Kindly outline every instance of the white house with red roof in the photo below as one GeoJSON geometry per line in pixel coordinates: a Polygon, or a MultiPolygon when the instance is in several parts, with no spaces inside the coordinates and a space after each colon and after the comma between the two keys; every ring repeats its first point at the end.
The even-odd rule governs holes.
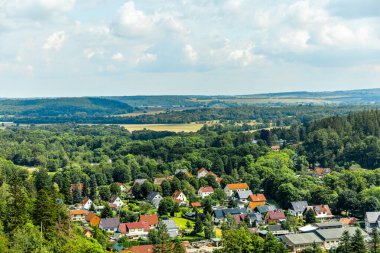
{"type": "Polygon", "coordinates": [[[186,205],[187,198],[183,192],[178,190],[177,190],[173,193],[172,198],[173,200],[180,205],[186,205]]]}
{"type": "Polygon", "coordinates": [[[145,237],[148,235],[150,228],[148,222],[143,222],[139,221],[141,222],[135,222],[123,223],[119,224],[118,231],[123,235],[130,237],[145,237]]]}
{"type": "Polygon", "coordinates": [[[202,168],[198,170],[197,174],[197,178],[199,178],[206,177],[206,176],[208,172],[205,168],[202,168]]]}
{"type": "Polygon", "coordinates": [[[120,188],[120,189],[122,192],[126,192],[127,190],[126,186],[122,183],[118,182],[116,183],[120,188]]]}
{"type": "Polygon", "coordinates": [[[214,193],[214,189],[211,187],[200,187],[200,189],[198,191],[198,196],[202,198],[204,198],[208,196],[209,196],[214,193]]]}
{"type": "Polygon", "coordinates": [[[83,198],[81,202],[80,203],[80,204],[82,208],[82,209],[87,210],[89,210],[90,209],[93,202],[92,201],[89,197],[84,197],[86,198],[83,198]]]}

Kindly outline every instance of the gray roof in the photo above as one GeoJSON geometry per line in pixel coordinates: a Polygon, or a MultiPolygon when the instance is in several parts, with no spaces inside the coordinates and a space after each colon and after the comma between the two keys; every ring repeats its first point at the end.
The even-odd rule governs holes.
{"type": "Polygon", "coordinates": [[[157,192],[152,191],[147,197],[147,199],[149,202],[153,202],[152,201],[156,196],[160,196],[162,199],[162,196],[157,192]]]}
{"type": "Polygon", "coordinates": [[[293,202],[289,203],[291,204],[291,209],[297,212],[303,212],[308,205],[307,201],[296,201],[298,202],[293,202]]]}
{"type": "Polygon", "coordinates": [[[267,230],[274,232],[277,231],[284,230],[281,225],[268,225],[267,228],[267,230]]]}
{"type": "Polygon", "coordinates": [[[142,184],[148,179],[135,179],[134,184],[139,183],[137,184],[142,184]]]}
{"type": "Polygon", "coordinates": [[[252,195],[253,194],[251,190],[245,190],[243,191],[237,191],[237,193],[236,193],[238,198],[241,199],[248,199],[250,195],[252,195]]]}
{"type": "Polygon", "coordinates": [[[339,228],[343,227],[343,223],[342,223],[339,221],[332,221],[328,222],[318,223],[313,224],[319,228],[327,228],[332,227],[339,228]]]}
{"type": "Polygon", "coordinates": [[[380,212],[366,212],[366,221],[367,219],[369,223],[374,223],[378,221],[379,220],[380,212]]]}
{"type": "Polygon", "coordinates": [[[228,209],[224,209],[214,210],[214,217],[217,218],[221,219],[222,218],[227,218],[225,217],[229,214],[233,215],[240,214],[246,214],[247,212],[245,208],[226,208],[228,209]]]}
{"type": "Polygon", "coordinates": [[[323,242],[316,234],[312,233],[303,233],[301,234],[290,234],[282,236],[281,239],[282,239],[284,243],[294,245],[301,245],[317,243],[323,243],[323,242]]]}
{"type": "Polygon", "coordinates": [[[355,231],[358,229],[360,230],[362,235],[365,237],[369,236],[368,235],[365,231],[357,227],[349,227],[345,228],[338,228],[328,229],[316,230],[316,233],[324,240],[336,240],[341,238],[343,234],[344,231],[348,231],[351,236],[354,235],[355,231]]]}
{"type": "Polygon", "coordinates": [[[266,205],[264,206],[260,206],[256,207],[257,211],[262,214],[267,212],[269,211],[273,211],[278,209],[275,206],[271,205],[266,205]]]}
{"type": "Polygon", "coordinates": [[[119,217],[115,217],[117,218],[102,218],[100,221],[99,227],[100,226],[105,229],[111,229],[118,228],[119,224],[120,224],[120,220],[119,217]]]}
{"type": "Polygon", "coordinates": [[[162,220],[161,222],[160,220],[160,225],[163,224],[165,224],[168,230],[173,229],[178,229],[178,227],[174,221],[175,220],[162,220]]]}
{"type": "Polygon", "coordinates": [[[257,212],[258,213],[251,213],[247,214],[250,218],[251,220],[255,220],[259,222],[263,221],[263,218],[261,214],[257,212]]]}

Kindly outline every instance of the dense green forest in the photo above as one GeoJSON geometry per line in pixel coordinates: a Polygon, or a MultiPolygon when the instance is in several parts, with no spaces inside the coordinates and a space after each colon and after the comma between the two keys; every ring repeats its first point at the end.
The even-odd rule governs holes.
{"type": "Polygon", "coordinates": [[[314,120],[334,115],[346,115],[353,111],[363,110],[365,108],[377,108],[377,106],[323,106],[301,105],[295,106],[290,105],[286,106],[257,106],[222,108],[208,108],[192,109],[181,111],[171,111],[154,115],[124,116],[112,116],[82,115],[78,114],[74,115],[52,116],[3,117],[2,121],[9,121],[21,124],[61,124],[66,123],[89,124],[169,124],[184,123],[214,121],[228,122],[246,122],[255,121],[259,123],[270,124],[277,126],[288,126],[299,123],[303,124],[314,120]]]}
{"type": "MultiPolygon", "coordinates": [[[[375,109],[341,116],[329,117],[302,125],[297,122],[290,127],[250,132],[236,126],[222,125],[206,126],[196,133],[157,133],[150,131],[129,132],[119,126],[81,126],[72,124],[21,128],[17,127],[6,128],[0,131],[0,252],[91,252],[101,252],[106,245],[102,232],[97,232],[93,239],[84,239],[77,233],[74,225],[69,223],[65,212],[67,204],[79,203],[82,196],[88,195],[97,202],[110,199],[113,182],[129,183],[138,178],[149,179],[139,188],[132,188],[137,198],[144,197],[154,188],[165,196],[171,196],[173,191],[180,189],[191,197],[200,186],[212,185],[218,187],[214,178],[203,178],[189,177],[179,174],[171,181],[158,186],[152,184],[153,178],[173,175],[177,169],[186,169],[194,175],[199,168],[207,168],[223,178],[221,186],[234,182],[247,182],[252,191],[257,193],[264,191],[267,197],[283,208],[287,208],[290,201],[306,200],[311,204],[328,204],[335,213],[347,212],[361,218],[365,212],[380,209],[380,171],[379,167],[380,133],[380,112],[375,109]],[[323,178],[313,177],[309,169],[316,165],[331,167],[332,172],[323,178]],[[84,183],[83,193],[70,194],[70,184],[84,183]],[[279,152],[272,151],[270,147],[279,143],[282,138],[283,149],[279,152]]],[[[121,212],[122,222],[134,221],[138,218],[131,212],[121,212]]],[[[295,226],[287,222],[285,226],[295,226]]]]}
{"type": "Polygon", "coordinates": [[[59,117],[68,116],[85,117],[88,115],[96,116],[128,113],[133,111],[133,108],[127,104],[110,99],[100,98],[86,98],[60,98],[38,99],[8,99],[0,100],[0,115],[10,115],[34,117],[43,117],[52,116],[59,117]]]}

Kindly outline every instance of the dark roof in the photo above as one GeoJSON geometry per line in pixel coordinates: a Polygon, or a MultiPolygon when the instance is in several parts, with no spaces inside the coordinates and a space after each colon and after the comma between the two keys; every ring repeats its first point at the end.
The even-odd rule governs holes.
{"type": "Polygon", "coordinates": [[[117,218],[102,218],[100,222],[99,226],[101,226],[105,229],[111,229],[118,228],[119,224],[120,224],[120,220],[119,217],[115,217],[117,218]]]}
{"type": "Polygon", "coordinates": [[[281,225],[268,225],[267,227],[267,231],[268,230],[273,232],[283,230],[283,229],[281,225]]]}
{"type": "Polygon", "coordinates": [[[151,192],[147,197],[147,199],[149,202],[153,202],[152,201],[157,195],[162,196],[157,192],[153,192],[155,191],[151,192]]]}
{"type": "Polygon", "coordinates": [[[217,218],[224,218],[229,214],[234,215],[241,214],[245,214],[247,213],[245,208],[226,208],[228,209],[224,209],[214,210],[214,217],[217,218]]]}
{"type": "Polygon", "coordinates": [[[303,212],[308,205],[307,201],[296,201],[298,202],[293,202],[289,203],[291,204],[291,209],[297,212],[303,212]]]}
{"type": "Polygon", "coordinates": [[[256,208],[258,212],[262,214],[267,212],[270,211],[277,210],[277,208],[275,206],[271,205],[266,205],[264,206],[257,206],[256,208]]]}

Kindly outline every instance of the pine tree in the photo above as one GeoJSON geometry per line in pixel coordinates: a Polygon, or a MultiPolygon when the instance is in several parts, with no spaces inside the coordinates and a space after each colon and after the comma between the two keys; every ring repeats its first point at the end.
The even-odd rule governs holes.
{"type": "Polygon", "coordinates": [[[214,224],[212,220],[211,215],[208,213],[206,216],[206,218],[204,224],[204,233],[206,238],[209,239],[213,238],[215,235],[214,228],[214,224]]]}
{"type": "Polygon", "coordinates": [[[176,239],[174,243],[174,246],[173,253],[185,253],[185,251],[181,244],[180,240],[176,239]]]}
{"type": "Polygon", "coordinates": [[[305,219],[306,223],[310,223],[308,224],[315,223],[317,221],[316,218],[314,211],[312,209],[308,209],[305,214],[305,219]]]}
{"type": "Polygon", "coordinates": [[[339,248],[340,252],[345,253],[351,253],[351,237],[348,231],[346,230],[345,230],[342,235],[340,244],[338,248],[339,248]]]}
{"type": "Polygon", "coordinates": [[[64,176],[62,187],[62,189],[60,189],[60,192],[63,194],[65,201],[66,204],[72,204],[71,186],[71,179],[69,173],[65,173],[64,176]]]}
{"type": "Polygon", "coordinates": [[[101,213],[101,218],[106,218],[113,217],[113,212],[109,205],[107,204],[109,203],[107,203],[104,208],[102,212],[101,213]]]}
{"type": "Polygon", "coordinates": [[[199,215],[197,213],[196,218],[195,224],[194,226],[193,233],[197,234],[198,233],[202,232],[203,230],[203,224],[201,219],[199,215]]]}
{"type": "Polygon", "coordinates": [[[372,231],[370,235],[371,235],[371,240],[372,246],[371,253],[379,253],[379,249],[380,239],[379,233],[376,227],[372,230],[372,231]]]}
{"type": "Polygon", "coordinates": [[[5,231],[10,233],[14,231],[14,229],[23,226],[27,222],[29,218],[27,204],[27,195],[24,188],[21,180],[15,172],[11,176],[9,183],[10,186],[9,189],[10,196],[8,197],[7,202],[6,218],[4,222],[5,227],[5,231]]]}
{"type": "Polygon", "coordinates": [[[78,203],[82,200],[82,196],[80,190],[78,188],[74,188],[76,189],[73,192],[72,203],[74,204],[78,203]]]}
{"type": "Polygon", "coordinates": [[[159,239],[159,243],[157,244],[155,248],[155,252],[164,253],[172,253],[172,244],[168,233],[167,228],[165,224],[161,224],[158,230],[159,239]]]}
{"type": "Polygon", "coordinates": [[[357,253],[366,253],[366,245],[364,241],[364,238],[360,229],[359,228],[355,230],[355,234],[352,236],[351,241],[351,251],[357,253]]]}
{"type": "Polygon", "coordinates": [[[97,199],[97,181],[95,175],[91,175],[90,180],[90,195],[89,195],[91,200],[93,201],[97,199]]]}

